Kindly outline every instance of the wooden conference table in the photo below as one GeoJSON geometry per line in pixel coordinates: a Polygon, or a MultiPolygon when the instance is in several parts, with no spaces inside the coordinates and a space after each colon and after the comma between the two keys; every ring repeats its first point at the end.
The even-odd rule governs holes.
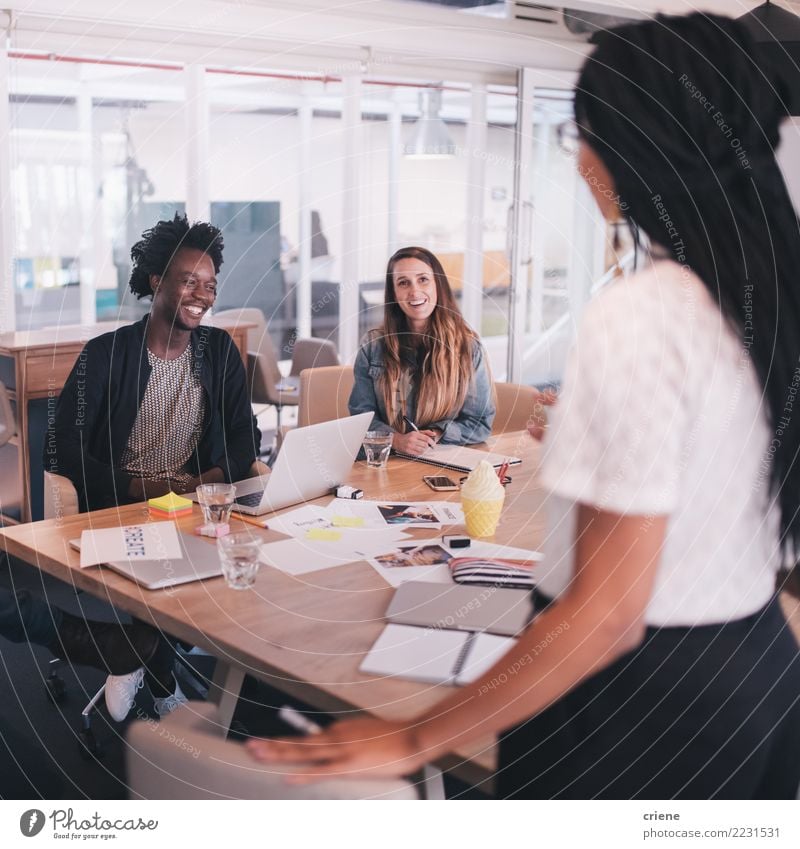
{"type": "MultiPolygon", "coordinates": [[[[0,531],[0,546],[10,554],[113,605],[213,654],[218,660],[211,694],[229,723],[244,673],[249,673],[319,709],[334,712],[362,711],[388,719],[402,719],[422,714],[452,692],[451,687],[362,675],[357,668],[384,626],[383,616],[394,591],[363,561],[294,577],[262,564],[254,591],[234,591],[218,578],[151,592],[103,567],[79,568],[79,555],[67,544],[86,528],[100,528],[147,521],[147,509],[141,504],[6,528],[0,531]]],[[[543,495],[536,481],[539,446],[526,432],[495,436],[486,446],[492,450],[523,458],[523,463],[512,468],[503,515],[494,540],[526,548],[537,548],[544,535],[543,495]]],[[[458,493],[433,493],[422,481],[422,475],[436,472],[433,466],[392,457],[386,470],[369,469],[364,462],[355,463],[349,482],[363,489],[365,498],[396,501],[458,500],[458,493]]],[[[442,769],[454,769],[463,779],[475,783],[486,780],[494,770],[494,741],[490,739],[462,748],[438,762],[442,769]]],[[[177,522],[185,532],[199,525],[199,507],[193,515],[177,522]]],[[[269,541],[284,538],[279,534],[236,522],[269,541]]],[[[416,529],[409,532],[418,537],[429,537],[444,532],[416,529]]],[[[327,503],[328,496],[314,503],[327,503]]]]}

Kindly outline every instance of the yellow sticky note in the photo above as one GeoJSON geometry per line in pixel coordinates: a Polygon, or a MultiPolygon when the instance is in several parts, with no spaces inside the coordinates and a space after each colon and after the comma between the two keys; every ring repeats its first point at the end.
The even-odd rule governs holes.
{"type": "Polygon", "coordinates": [[[333,516],[331,522],[335,527],[352,528],[359,528],[364,526],[364,521],[363,517],[333,516]]]}
{"type": "Polygon", "coordinates": [[[320,541],[337,541],[341,539],[341,533],[338,531],[333,529],[319,528],[311,528],[306,533],[306,539],[320,541]]]}

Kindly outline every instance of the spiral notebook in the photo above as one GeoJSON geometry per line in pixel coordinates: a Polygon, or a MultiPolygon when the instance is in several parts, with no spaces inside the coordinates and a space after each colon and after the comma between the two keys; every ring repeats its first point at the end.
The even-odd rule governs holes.
{"type": "Polygon", "coordinates": [[[369,675],[399,677],[425,683],[444,683],[462,685],[474,681],[484,673],[516,643],[516,639],[480,632],[466,632],[388,623],[360,667],[360,671],[369,675]]]}
{"type": "Polygon", "coordinates": [[[497,453],[487,452],[462,446],[436,444],[419,456],[412,455],[401,452],[395,452],[396,456],[466,473],[473,471],[481,461],[487,461],[496,468],[500,468],[503,464],[516,465],[522,462],[520,458],[497,453]]]}

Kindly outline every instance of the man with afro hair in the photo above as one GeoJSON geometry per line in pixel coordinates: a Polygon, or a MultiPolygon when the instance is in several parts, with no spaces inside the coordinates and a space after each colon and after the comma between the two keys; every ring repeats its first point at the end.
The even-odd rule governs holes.
{"type": "MultiPolygon", "coordinates": [[[[159,221],[132,247],[131,291],[139,298],[152,297],[150,313],[138,322],[89,340],[75,364],[58,401],[53,429],[44,452],[45,469],[69,478],[76,487],[82,511],[130,503],[174,492],[191,492],[202,482],[232,482],[254,473],[260,435],[248,396],[246,375],[238,349],[227,332],[200,323],[215,301],[223,248],[222,232],[208,223],[192,223],[177,213],[173,220],[159,221]]],[[[143,682],[148,682],[158,714],[166,714],[186,700],[172,673],[172,654],[167,639],[163,638],[144,667],[108,677],[105,694],[110,715],[119,722],[127,715],[143,682]]]]}
{"type": "Polygon", "coordinates": [[[246,375],[240,355],[226,331],[200,324],[217,297],[217,274],[222,263],[223,241],[220,230],[208,223],[192,223],[177,213],[173,220],[158,221],[133,247],[130,289],[139,298],[152,297],[151,312],[140,321],[90,340],[77,360],[58,401],[52,437],[45,452],[45,469],[68,477],[76,487],[82,511],[143,500],[172,492],[192,492],[200,482],[234,481],[249,476],[261,439],[248,397],[246,375]]]}

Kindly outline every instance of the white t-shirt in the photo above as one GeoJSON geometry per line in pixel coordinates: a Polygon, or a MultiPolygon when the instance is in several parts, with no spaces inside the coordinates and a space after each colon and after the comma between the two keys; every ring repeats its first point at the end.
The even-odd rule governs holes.
{"type": "Polygon", "coordinates": [[[728,325],[704,285],[690,270],[669,260],[657,260],[631,278],[613,283],[586,308],[544,446],[542,480],[547,492],[549,525],[539,587],[547,596],[558,596],[571,580],[578,503],[584,503],[609,512],[642,516],[642,533],[647,533],[654,516],[668,515],[666,537],[645,622],[654,626],[717,623],[746,616],[760,609],[772,595],[779,562],[779,511],[769,495],[768,451],[773,437],[766,420],[766,403],[745,345],[728,325]]]}

